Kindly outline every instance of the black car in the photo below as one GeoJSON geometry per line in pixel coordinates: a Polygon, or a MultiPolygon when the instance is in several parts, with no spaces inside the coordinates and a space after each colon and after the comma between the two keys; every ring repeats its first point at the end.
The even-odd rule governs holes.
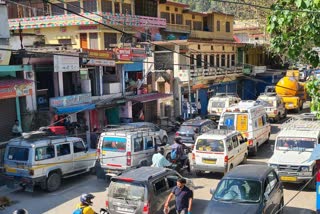
{"type": "Polygon", "coordinates": [[[179,129],[176,133],[176,137],[181,137],[182,142],[188,146],[191,147],[193,146],[197,137],[198,136],[213,129],[216,129],[217,127],[216,123],[211,120],[207,119],[192,119],[185,122],[181,125],[179,129]]]}
{"type": "Polygon", "coordinates": [[[219,183],[216,190],[210,190],[213,196],[204,213],[207,214],[224,214],[228,213],[245,214],[249,213],[252,214],[269,214],[282,213],[281,211],[277,212],[284,204],[283,186],[278,177],[277,174],[273,168],[263,165],[242,165],[235,168],[225,175],[219,183]]]}

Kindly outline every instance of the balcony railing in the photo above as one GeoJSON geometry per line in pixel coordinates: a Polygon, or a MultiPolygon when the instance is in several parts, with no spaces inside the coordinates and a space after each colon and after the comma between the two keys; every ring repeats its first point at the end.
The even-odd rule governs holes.
{"type": "Polygon", "coordinates": [[[201,76],[216,76],[234,74],[238,74],[243,72],[243,66],[234,66],[230,67],[209,67],[206,69],[202,69],[204,68],[190,70],[190,76],[191,78],[201,76]]]}
{"type": "Polygon", "coordinates": [[[188,33],[188,35],[191,31],[191,29],[189,25],[183,25],[175,24],[171,24],[167,23],[167,25],[165,29],[165,31],[169,32],[184,33],[188,33]]]}
{"type": "Polygon", "coordinates": [[[216,32],[200,31],[196,30],[192,30],[189,36],[189,38],[204,39],[220,39],[229,40],[227,39],[233,40],[233,37],[231,33],[230,33],[229,37],[224,34],[221,34],[216,32]]]}
{"type": "Polygon", "coordinates": [[[135,27],[147,27],[166,28],[166,19],[154,17],[141,16],[106,13],[99,12],[95,14],[89,13],[81,13],[82,15],[93,20],[91,20],[72,14],[59,15],[51,16],[44,16],[32,17],[13,19],[9,19],[9,25],[11,30],[19,29],[19,22],[22,29],[30,29],[52,27],[71,26],[90,25],[97,24],[96,22],[104,23],[104,24],[116,26],[123,25],[135,27]]]}

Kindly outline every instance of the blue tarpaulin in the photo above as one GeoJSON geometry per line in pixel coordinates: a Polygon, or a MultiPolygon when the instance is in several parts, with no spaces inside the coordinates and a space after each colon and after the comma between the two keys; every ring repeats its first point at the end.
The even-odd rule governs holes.
{"type": "Polygon", "coordinates": [[[141,71],[143,70],[143,65],[142,61],[138,61],[140,62],[135,62],[131,64],[124,64],[124,71],[128,72],[132,72],[141,71]]]}
{"type": "Polygon", "coordinates": [[[55,107],[54,109],[56,113],[57,114],[59,115],[64,114],[68,114],[78,112],[89,110],[95,109],[95,104],[82,104],[80,105],[64,107],[55,107]]]}

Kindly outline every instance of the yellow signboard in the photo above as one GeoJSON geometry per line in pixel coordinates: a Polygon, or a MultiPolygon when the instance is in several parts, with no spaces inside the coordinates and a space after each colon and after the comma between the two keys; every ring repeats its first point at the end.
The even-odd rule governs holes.
{"type": "Polygon", "coordinates": [[[244,114],[238,114],[237,117],[237,122],[236,126],[237,124],[236,129],[239,131],[247,131],[248,127],[248,115],[244,114]]]}

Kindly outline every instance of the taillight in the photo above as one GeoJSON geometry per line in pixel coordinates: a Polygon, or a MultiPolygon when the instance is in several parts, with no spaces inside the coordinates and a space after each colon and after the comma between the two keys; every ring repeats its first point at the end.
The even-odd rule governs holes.
{"type": "Polygon", "coordinates": [[[251,146],[253,146],[253,140],[251,139],[248,140],[248,145],[251,146]]]}
{"type": "Polygon", "coordinates": [[[175,136],[179,136],[179,132],[177,132],[176,131],[175,136]]]}
{"type": "Polygon", "coordinates": [[[100,149],[98,147],[96,150],[97,157],[101,156],[100,155],[100,149]]]}
{"type": "Polygon", "coordinates": [[[109,206],[109,201],[107,200],[106,199],[105,204],[106,208],[110,207],[109,206]]]}
{"type": "Polygon", "coordinates": [[[131,152],[127,152],[127,166],[131,166],[131,152]]]}
{"type": "Polygon", "coordinates": [[[143,214],[149,214],[149,203],[145,203],[143,209],[143,214]]]}
{"type": "Polygon", "coordinates": [[[195,160],[195,153],[192,153],[192,160],[195,160]]]}
{"type": "Polygon", "coordinates": [[[224,159],[224,163],[228,163],[228,156],[225,156],[224,159]]]}
{"type": "Polygon", "coordinates": [[[29,169],[29,175],[32,176],[34,175],[34,170],[33,169],[29,169]]]}

